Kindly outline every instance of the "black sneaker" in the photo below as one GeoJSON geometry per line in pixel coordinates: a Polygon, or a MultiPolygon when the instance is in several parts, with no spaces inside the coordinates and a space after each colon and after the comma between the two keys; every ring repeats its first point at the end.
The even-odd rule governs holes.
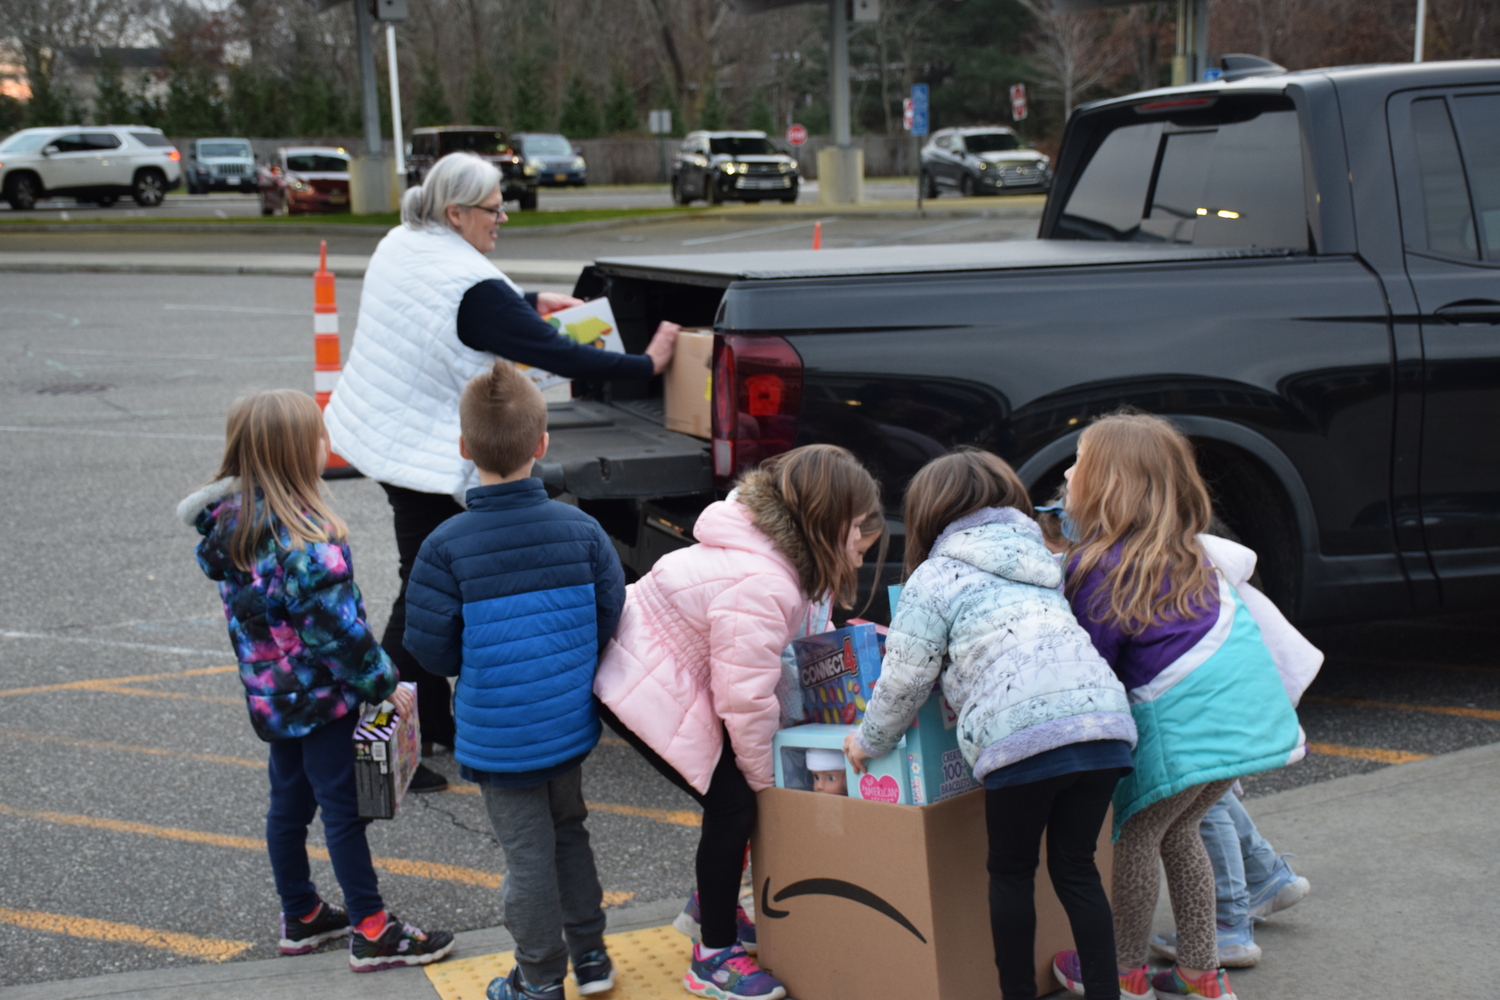
{"type": "Polygon", "coordinates": [[[615,986],[613,963],[604,949],[595,949],[584,954],[574,961],[574,973],[577,984],[577,993],[585,996],[609,991],[615,986]]]}
{"type": "Polygon", "coordinates": [[[515,965],[506,977],[499,977],[492,980],[486,990],[486,1000],[564,1000],[565,994],[564,986],[561,980],[544,987],[533,987],[524,980],[519,965],[515,965]]]}
{"type": "Polygon", "coordinates": [[[290,918],[283,912],[280,917],[280,932],[279,951],[285,955],[297,955],[309,953],[323,943],[350,933],[350,921],[346,910],[335,904],[322,900],[312,920],[306,921],[296,918],[290,918]]]}
{"type": "Polygon", "coordinates": [[[418,764],[408,787],[408,793],[420,794],[445,791],[449,786],[448,779],[441,774],[429,768],[422,764],[418,764]]]}
{"type": "Polygon", "coordinates": [[[385,929],[378,938],[371,940],[357,930],[350,935],[350,967],[353,972],[371,972],[397,967],[429,964],[443,959],[453,950],[454,942],[452,934],[441,931],[426,932],[403,922],[388,910],[385,929]]]}

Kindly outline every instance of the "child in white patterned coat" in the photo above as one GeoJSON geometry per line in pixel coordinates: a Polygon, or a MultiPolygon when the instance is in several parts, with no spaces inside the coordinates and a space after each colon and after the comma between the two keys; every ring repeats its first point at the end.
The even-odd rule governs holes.
{"type": "Polygon", "coordinates": [[[1025,488],[1009,465],[990,453],[964,448],[930,462],[911,481],[905,503],[907,581],[893,617],[881,674],[860,728],[845,742],[845,753],[857,772],[867,759],[888,753],[906,730],[940,676],[944,693],[957,715],[960,748],[985,789],[989,853],[991,923],[1001,989],[1006,1000],[1033,1000],[1037,995],[1033,954],[1035,930],[1034,882],[1044,828],[1052,884],[1070,919],[1090,1000],[1118,1000],[1112,915],[1093,856],[1117,780],[1131,770],[1136,731],[1124,687],[1079,625],[1062,590],[1063,570],[1045,544],[1025,488]]]}

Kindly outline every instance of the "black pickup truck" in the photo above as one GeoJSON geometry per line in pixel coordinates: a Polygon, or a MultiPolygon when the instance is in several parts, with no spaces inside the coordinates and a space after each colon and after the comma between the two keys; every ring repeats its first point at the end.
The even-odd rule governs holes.
{"type": "MultiPolygon", "coordinates": [[[[1258,552],[1265,589],[1296,620],[1357,619],[1479,607],[1500,597],[1500,61],[1357,67],[1295,72],[1241,58],[1221,82],[1147,92],[1081,107],[1068,122],[1038,240],[868,249],[601,259],[580,278],[579,294],[608,294],[628,347],[639,352],[660,319],[715,328],[712,442],[664,431],[659,386],[583,385],[552,413],[552,453],[539,472],[553,490],[570,493],[609,529],[629,570],[643,573],[660,554],[689,542],[696,513],[759,459],[799,444],[830,441],[852,449],[879,477],[894,513],[908,478],[927,460],[960,443],[980,444],[1009,460],[1040,499],[1056,488],[1085,423],[1126,404],[1171,417],[1194,441],[1223,522],[1258,552]]],[[[902,540],[899,519],[885,580],[893,583],[902,540]]]]}

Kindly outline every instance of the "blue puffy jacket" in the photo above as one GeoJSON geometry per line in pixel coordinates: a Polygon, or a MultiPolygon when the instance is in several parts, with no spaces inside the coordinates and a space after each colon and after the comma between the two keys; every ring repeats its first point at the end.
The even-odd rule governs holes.
{"type": "Polygon", "coordinates": [[[477,771],[510,773],[544,770],[585,754],[596,744],[601,730],[591,693],[600,650],[613,635],[624,600],[624,575],[610,539],[592,516],[547,497],[540,480],[530,478],[499,485],[478,487],[467,491],[468,509],[445,522],[424,541],[408,582],[405,645],[429,672],[458,678],[455,694],[456,759],[477,771]]]}

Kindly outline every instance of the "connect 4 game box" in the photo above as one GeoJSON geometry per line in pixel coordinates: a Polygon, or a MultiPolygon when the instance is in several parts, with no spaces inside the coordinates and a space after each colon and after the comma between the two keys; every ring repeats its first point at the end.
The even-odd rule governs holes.
{"type": "MultiPolygon", "coordinates": [[[[366,706],[354,734],[356,791],[359,815],[364,818],[387,819],[393,818],[420,760],[420,729],[416,710],[409,718],[398,715],[387,701],[377,706],[366,706]]],[[[415,695],[415,684],[405,683],[406,687],[415,695]]]]}
{"type": "Polygon", "coordinates": [[[881,666],[881,639],[874,624],[862,623],[794,640],[792,644],[804,697],[808,722],[835,725],[853,725],[861,719],[881,666]]]}

